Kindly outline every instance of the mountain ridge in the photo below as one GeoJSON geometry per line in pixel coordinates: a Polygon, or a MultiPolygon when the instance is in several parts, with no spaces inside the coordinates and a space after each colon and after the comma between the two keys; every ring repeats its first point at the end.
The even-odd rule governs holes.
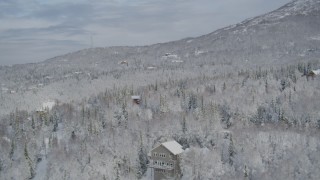
{"type": "Polygon", "coordinates": [[[58,56],[45,60],[46,62],[65,56],[72,54],[82,53],[84,51],[91,51],[104,49],[105,50],[111,49],[115,50],[124,48],[125,49],[130,49],[134,51],[137,49],[146,49],[155,47],[159,47],[165,46],[169,44],[185,44],[186,42],[199,41],[203,38],[213,36],[227,31],[231,31],[240,27],[248,28],[248,27],[257,25],[262,24],[266,24],[281,20],[287,17],[294,16],[304,15],[305,16],[315,13],[315,15],[319,16],[320,6],[320,0],[294,0],[273,11],[251,18],[246,19],[238,23],[221,28],[214,31],[210,33],[196,37],[187,37],[179,40],[166,42],[162,43],[157,43],[149,45],[139,46],[119,46],[101,47],[84,49],[77,51],[58,56]]]}

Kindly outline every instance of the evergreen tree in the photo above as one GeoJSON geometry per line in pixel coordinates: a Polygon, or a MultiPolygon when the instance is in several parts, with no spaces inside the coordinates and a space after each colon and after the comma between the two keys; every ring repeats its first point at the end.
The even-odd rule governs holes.
{"type": "Polygon", "coordinates": [[[83,123],[84,125],[85,119],[85,109],[84,104],[82,104],[81,109],[82,125],[83,123]]]}
{"type": "Polygon", "coordinates": [[[268,93],[269,91],[269,85],[267,79],[265,81],[265,92],[268,93]]]}
{"type": "Polygon", "coordinates": [[[232,167],[233,163],[233,159],[235,154],[234,142],[233,144],[232,134],[230,134],[230,142],[228,143],[230,143],[228,148],[229,156],[229,163],[232,167]]]}
{"type": "Polygon", "coordinates": [[[32,116],[31,119],[31,125],[32,129],[35,129],[35,123],[34,116],[32,116]]]}
{"type": "Polygon", "coordinates": [[[157,80],[155,83],[154,90],[157,91],[158,89],[158,85],[157,80]]]}
{"type": "Polygon", "coordinates": [[[142,136],[140,132],[140,142],[141,140],[140,146],[138,150],[138,162],[137,175],[138,179],[141,179],[144,174],[145,174],[147,170],[147,166],[148,162],[147,154],[144,149],[142,141],[142,136]]]}
{"type": "Polygon", "coordinates": [[[122,109],[123,118],[124,122],[126,128],[128,124],[128,111],[126,109],[126,103],[123,103],[122,108],[122,109]]]}
{"type": "Polygon", "coordinates": [[[186,122],[186,118],[187,117],[183,116],[182,127],[182,132],[185,134],[187,130],[186,122]]]}
{"type": "Polygon", "coordinates": [[[168,106],[166,98],[166,96],[162,96],[160,93],[160,113],[163,114],[167,112],[168,112],[168,106]]]}
{"type": "Polygon", "coordinates": [[[221,122],[223,126],[223,128],[227,129],[228,128],[231,126],[231,120],[230,122],[231,116],[231,114],[229,106],[228,107],[225,103],[224,105],[220,106],[219,110],[220,109],[221,122]]]}
{"type": "Polygon", "coordinates": [[[226,89],[226,83],[224,82],[223,84],[222,91],[225,91],[226,89]]]}
{"type": "Polygon", "coordinates": [[[120,180],[120,175],[118,167],[116,170],[116,179],[114,180],[120,180]]]}
{"type": "Polygon", "coordinates": [[[54,111],[53,119],[54,127],[53,128],[53,132],[56,132],[57,131],[59,118],[56,111],[55,113],[54,111]]]}
{"type": "Polygon", "coordinates": [[[30,173],[30,178],[28,179],[33,179],[35,175],[35,171],[33,165],[33,163],[29,155],[27,148],[27,144],[25,144],[24,153],[25,158],[27,161],[29,167],[30,173]]]}
{"type": "Polygon", "coordinates": [[[123,103],[120,109],[114,112],[114,117],[118,126],[122,126],[127,127],[128,121],[128,111],[126,109],[126,103],[123,103]]]}
{"type": "Polygon", "coordinates": [[[192,93],[190,93],[188,99],[187,107],[187,111],[195,110],[198,106],[197,97],[192,93]]]}
{"type": "Polygon", "coordinates": [[[9,157],[12,161],[14,153],[15,149],[15,145],[14,138],[13,137],[11,141],[10,154],[9,152],[9,157]]]}
{"type": "Polygon", "coordinates": [[[0,174],[2,172],[3,168],[3,161],[0,157],[0,174]]]}

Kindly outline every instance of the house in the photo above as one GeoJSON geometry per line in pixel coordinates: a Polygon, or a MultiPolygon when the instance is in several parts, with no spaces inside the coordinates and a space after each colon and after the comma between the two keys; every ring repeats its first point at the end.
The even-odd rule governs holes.
{"type": "Polygon", "coordinates": [[[127,65],[128,67],[128,61],[122,61],[118,63],[121,65],[127,65]]]}
{"type": "Polygon", "coordinates": [[[157,69],[157,67],[151,66],[150,66],[146,68],[148,69],[146,70],[152,70],[157,69]]]}
{"type": "Polygon", "coordinates": [[[169,142],[162,143],[158,145],[153,149],[150,151],[149,156],[150,161],[149,166],[151,169],[152,180],[173,179],[180,179],[181,175],[180,164],[180,156],[184,151],[181,145],[175,141],[167,141],[169,142]]]}
{"type": "Polygon", "coordinates": [[[315,75],[320,75],[320,69],[316,70],[312,70],[311,73],[313,73],[315,75]]]}
{"type": "Polygon", "coordinates": [[[131,97],[133,101],[133,103],[134,103],[139,105],[141,102],[141,97],[139,96],[131,96],[131,97]]]}
{"type": "Polygon", "coordinates": [[[56,104],[56,102],[52,100],[48,100],[48,101],[43,102],[41,107],[36,110],[37,113],[48,113],[56,104]]]}
{"type": "Polygon", "coordinates": [[[316,70],[311,70],[308,74],[304,74],[301,76],[306,76],[306,77],[308,81],[310,76],[312,79],[313,80],[315,76],[316,76],[320,75],[320,69],[316,70]]]}

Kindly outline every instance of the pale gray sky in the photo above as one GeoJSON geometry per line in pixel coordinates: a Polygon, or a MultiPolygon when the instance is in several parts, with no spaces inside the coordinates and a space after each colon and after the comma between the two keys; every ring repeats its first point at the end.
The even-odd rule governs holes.
{"type": "Polygon", "coordinates": [[[209,33],[215,30],[241,21],[251,17],[263,14],[276,9],[291,0],[50,0],[0,0],[0,65],[8,65],[42,61],[55,56],[82,49],[91,47],[91,37],[92,37],[93,47],[100,47],[126,45],[144,45],[181,39],[188,37],[194,37],[209,33]]]}

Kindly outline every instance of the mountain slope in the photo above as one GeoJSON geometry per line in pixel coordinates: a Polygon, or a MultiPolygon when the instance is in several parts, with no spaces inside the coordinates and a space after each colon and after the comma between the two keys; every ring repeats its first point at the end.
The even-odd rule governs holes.
{"type": "MultiPolygon", "coordinates": [[[[76,99],[90,95],[88,92],[96,93],[113,85],[116,80],[118,84],[126,84],[127,80],[123,81],[118,78],[122,74],[134,74],[138,73],[137,78],[143,78],[138,83],[155,81],[154,79],[143,77],[144,72],[150,73],[157,79],[165,79],[161,74],[162,69],[171,69],[173,73],[181,73],[172,69],[183,67],[188,71],[197,72],[194,68],[206,66],[220,69],[219,65],[228,65],[227,69],[247,69],[260,66],[266,67],[299,63],[317,62],[320,54],[320,21],[319,0],[296,0],[270,13],[254,18],[246,20],[238,24],[227,27],[197,38],[189,38],[177,41],[140,47],[114,47],[87,49],[56,57],[40,63],[21,65],[16,65],[12,67],[4,67],[0,68],[1,87],[5,95],[8,91],[19,92],[28,92],[32,98],[32,91],[40,93],[43,98],[35,101],[38,107],[45,99],[57,99],[61,101],[76,99]],[[100,80],[106,83],[97,82],[101,86],[97,86],[96,90],[88,89],[90,85],[82,79],[87,79],[94,82],[100,80]],[[80,85],[76,87],[66,88],[65,84],[69,84],[74,78],[80,85]],[[50,91],[53,87],[59,87],[59,93],[50,91]],[[118,64],[122,61],[128,61],[128,66],[118,64]],[[70,94],[71,91],[78,91],[78,95],[70,94]],[[105,79],[108,75],[113,77],[105,79]],[[166,52],[171,54],[166,56],[166,52]],[[151,73],[149,69],[154,69],[151,73]]],[[[20,108],[34,109],[33,106],[20,101],[16,95],[9,95],[10,99],[4,101],[7,106],[2,111],[7,112],[16,106],[20,108]],[[10,107],[11,102],[15,103],[10,107]]],[[[37,94],[33,99],[39,99],[37,94]]],[[[132,80],[130,84],[137,84],[132,80]]]]}
{"type": "Polygon", "coordinates": [[[178,41],[152,45],[141,47],[122,47],[100,48],[81,51],[64,56],[48,60],[48,62],[54,60],[63,59],[74,56],[74,61],[79,61],[86,63],[96,60],[106,60],[114,58],[118,60],[125,59],[129,60],[138,57],[144,60],[147,58],[153,58],[158,61],[165,53],[174,53],[185,59],[197,58],[193,56],[209,54],[213,56],[225,56],[226,58],[235,59],[236,57],[227,54],[223,55],[224,51],[235,51],[234,54],[239,55],[244,58],[252,56],[257,56],[260,60],[265,54],[277,56],[284,59],[285,55],[300,56],[306,51],[318,47],[320,34],[319,30],[320,24],[318,20],[320,15],[320,1],[316,0],[295,0],[272,12],[261,16],[246,20],[238,24],[221,29],[207,35],[195,38],[189,38],[178,41]],[[299,52],[286,52],[296,50],[299,52]],[[140,57],[141,56],[146,56],[146,58],[140,57]]]}

